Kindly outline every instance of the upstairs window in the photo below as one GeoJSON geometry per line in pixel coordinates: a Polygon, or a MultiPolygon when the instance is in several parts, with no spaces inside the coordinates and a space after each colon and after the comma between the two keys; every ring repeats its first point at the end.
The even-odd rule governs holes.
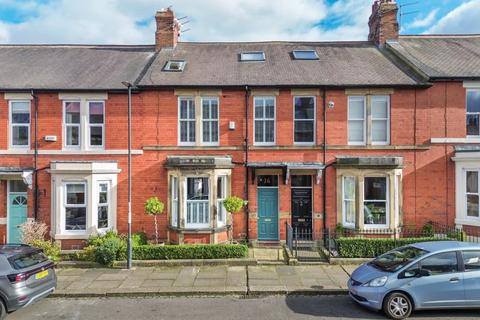
{"type": "Polygon", "coordinates": [[[275,144],[275,97],[254,97],[254,141],[256,145],[271,145],[275,144]]]}
{"type": "Polygon", "coordinates": [[[348,140],[349,144],[356,145],[361,145],[366,144],[366,98],[362,96],[350,96],[348,102],[348,140]]]}
{"type": "Polygon", "coordinates": [[[467,98],[466,126],[467,136],[473,136],[477,137],[480,136],[480,127],[479,123],[480,111],[480,89],[468,89],[467,92],[467,98]]]}
{"type": "Polygon", "coordinates": [[[81,127],[80,106],[81,106],[80,102],[74,101],[68,101],[64,103],[65,115],[65,147],[80,147],[80,135],[81,127]]]}
{"type": "Polygon", "coordinates": [[[294,50],[292,53],[295,60],[318,60],[319,58],[319,57],[316,51],[312,50],[294,50]]]}
{"type": "Polygon", "coordinates": [[[179,100],[179,119],[180,125],[179,140],[180,144],[187,145],[194,145],[196,140],[195,139],[196,134],[195,129],[196,124],[195,117],[195,103],[193,98],[180,97],[179,100]]]}
{"type": "Polygon", "coordinates": [[[30,101],[10,101],[10,146],[13,148],[30,148],[30,126],[31,122],[30,105],[30,101]]]}
{"type": "Polygon", "coordinates": [[[104,143],[104,102],[89,102],[89,142],[91,147],[94,148],[103,147],[104,143]]]}
{"type": "Polygon", "coordinates": [[[202,140],[204,144],[210,144],[214,145],[218,144],[219,139],[218,134],[218,129],[219,123],[218,118],[218,98],[202,98],[202,140]]]}
{"type": "Polygon", "coordinates": [[[388,145],[390,142],[390,96],[382,96],[348,96],[348,145],[388,145]]]}
{"type": "Polygon", "coordinates": [[[315,141],[315,97],[294,97],[294,141],[297,144],[313,144],[315,141]]]}
{"type": "Polygon", "coordinates": [[[384,145],[389,143],[389,96],[372,96],[371,103],[371,115],[372,127],[371,138],[372,144],[384,145]]]}
{"type": "Polygon", "coordinates": [[[186,63],[184,60],[169,60],[165,65],[163,70],[166,71],[181,72],[184,70],[186,63]]]}
{"type": "Polygon", "coordinates": [[[251,52],[244,52],[240,54],[240,60],[248,62],[249,61],[265,61],[265,53],[262,51],[253,51],[251,52]]]}

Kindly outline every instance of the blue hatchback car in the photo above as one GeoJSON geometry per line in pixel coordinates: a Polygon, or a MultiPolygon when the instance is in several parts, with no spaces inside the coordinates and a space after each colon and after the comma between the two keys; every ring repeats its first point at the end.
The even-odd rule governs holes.
{"type": "Polygon", "coordinates": [[[452,241],[435,241],[433,242],[423,242],[401,247],[386,253],[371,261],[362,265],[353,272],[348,282],[350,296],[361,305],[376,310],[383,310],[387,316],[393,319],[406,319],[413,310],[452,308],[480,308],[480,244],[452,241]]]}

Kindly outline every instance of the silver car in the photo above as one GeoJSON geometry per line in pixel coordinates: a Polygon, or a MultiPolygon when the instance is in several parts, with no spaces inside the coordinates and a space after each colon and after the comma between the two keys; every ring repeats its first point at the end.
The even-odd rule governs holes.
{"type": "Polygon", "coordinates": [[[418,243],[398,248],[382,255],[370,262],[362,265],[353,272],[348,282],[350,296],[358,303],[373,310],[383,310],[387,316],[393,319],[406,319],[413,310],[435,309],[470,308],[480,308],[480,244],[452,241],[435,241],[418,243]]]}
{"type": "Polygon", "coordinates": [[[54,291],[56,287],[56,277],[54,269],[54,263],[47,258],[40,249],[35,248],[25,245],[4,245],[0,247],[0,319],[4,319],[8,314],[16,310],[29,305],[48,295],[54,291]]]}

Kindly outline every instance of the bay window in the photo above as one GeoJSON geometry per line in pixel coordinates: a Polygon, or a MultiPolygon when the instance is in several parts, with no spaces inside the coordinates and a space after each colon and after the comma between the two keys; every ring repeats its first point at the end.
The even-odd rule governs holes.
{"type": "Polygon", "coordinates": [[[65,211],[65,231],[82,231],[86,230],[87,207],[86,196],[86,183],[65,183],[65,201],[64,205],[65,211]]]}
{"type": "Polygon", "coordinates": [[[254,97],[254,144],[259,145],[271,145],[275,144],[275,97],[254,97]]]}
{"type": "Polygon", "coordinates": [[[315,97],[294,97],[294,143],[301,144],[313,144],[315,141],[315,97]]]}
{"type": "Polygon", "coordinates": [[[98,185],[98,192],[97,215],[97,229],[105,229],[109,227],[109,222],[108,224],[109,216],[109,194],[108,196],[109,190],[109,182],[100,182],[98,185]]]}
{"type": "Polygon", "coordinates": [[[202,98],[202,138],[203,144],[218,144],[219,139],[218,134],[219,121],[218,110],[218,98],[202,98]]]}
{"type": "Polygon", "coordinates": [[[356,207],[356,178],[352,176],[343,176],[343,198],[342,203],[343,207],[342,211],[343,221],[343,225],[350,227],[355,227],[356,207]]]}
{"type": "Polygon", "coordinates": [[[30,135],[31,115],[30,111],[31,107],[30,105],[30,101],[15,101],[11,100],[10,103],[10,148],[30,148],[30,135]]]}
{"type": "Polygon", "coordinates": [[[185,145],[194,145],[196,140],[196,131],[195,108],[195,102],[193,98],[181,97],[179,99],[179,140],[180,144],[185,145]]]}
{"type": "Polygon", "coordinates": [[[373,227],[378,226],[387,227],[388,223],[388,208],[387,204],[388,194],[388,186],[386,177],[364,177],[364,198],[363,202],[364,216],[364,225],[367,227],[373,227]]]}
{"type": "Polygon", "coordinates": [[[466,205],[467,209],[466,211],[467,217],[471,217],[478,218],[480,217],[479,212],[479,195],[480,197],[479,188],[479,171],[475,170],[467,170],[466,173],[466,205]]]}
{"type": "Polygon", "coordinates": [[[178,177],[172,175],[170,181],[171,185],[171,191],[170,195],[171,203],[171,226],[176,227],[178,227],[179,204],[179,190],[178,177]]]}
{"type": "Polygon", "coordinates": [[[480,126],[479,122],[480,112],[480,89],[467,89],[466,106],[466,126],[467,136],[478,137],[480,136],[480,126]]]}
{"type": "Polygon", "coordinates": [[[186,182],[186,207],[187,211],[186,216],[186,228],[197,228],[208,227],[210,222],[209,197],[209,179],[206,177],[187,177],[186,182]]]}
{"type": "Polygon", "coordinates": [[[224,206],[223,205],[224,200],[226,199],[227,193],[227,177],[225,176],[218,176],[217,181],[217,226],[220,227],[225,225],[226,223],[226,210],[224,206]]]}

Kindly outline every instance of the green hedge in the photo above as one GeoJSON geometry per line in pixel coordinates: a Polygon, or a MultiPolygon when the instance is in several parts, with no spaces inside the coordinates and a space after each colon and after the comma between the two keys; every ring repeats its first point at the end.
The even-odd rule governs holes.
{"type": "Polygon", "coordinates": [[[450,240],[452,239],[440,239],[432,237],[424,237],[420,238],[402,238],[398,239],[384,238],[340,238],[336,240],[337,243],[338,253],[340,257],[349,258],[373,258],[398,247],[414,243],[427,241],[450,240]]]}
{"type": "Polygon", "coordinates": [[[156,245],[146,245],[134,247],[131,249],[133,250],[132,254],[134,260],[164,260],[187,259],[215,259],[238,258],[243,258],[248,256],[248,247],[245,245],[234,245],[230,244],[220,245],[215,245],[166,245],[162,246],[156,245]]]}

